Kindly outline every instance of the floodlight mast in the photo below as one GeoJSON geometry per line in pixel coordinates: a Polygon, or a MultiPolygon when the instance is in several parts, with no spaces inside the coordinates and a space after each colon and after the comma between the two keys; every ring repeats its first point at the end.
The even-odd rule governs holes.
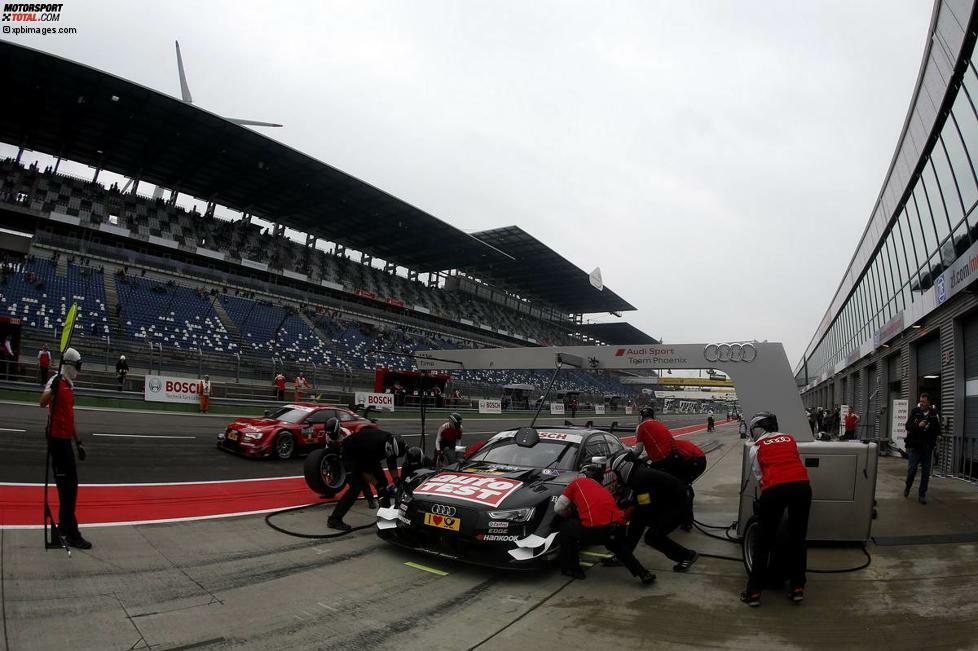
{"type": "Polygon", "coordinates": [[[415,357],[419,370],[452,369],[445,363],[449,361],[466,369],[526,370],[551,368],[558,363],[579,368],[602,369],[690,369],[713,368],[723,371],[732,379],[737,389],[738,399],[747,417],[760,411],[770,411],[777,414],[782,430],[803,441],[812,439],[806,416],[783,345],[776,342],[730,342],[718,344],[700,344],[581,346],[421,351],[415,357]]]}

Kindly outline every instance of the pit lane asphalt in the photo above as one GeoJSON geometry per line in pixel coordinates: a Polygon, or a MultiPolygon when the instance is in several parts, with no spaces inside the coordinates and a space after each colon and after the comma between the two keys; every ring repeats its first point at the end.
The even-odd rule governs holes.
{"type": "MultiPolygon", "coordinates": [[[[78,466],[81,483],[123,483],[213,481],[302,475],[303,456],[287,461],[245,459],[216,449],[216,436],[231,419],[227,417],[191,414],[143,413],[100,410],[76,409],[76,428],[85,443],[89,458],[78,466]],[[135,438],[131,435],[161,438],[135,438]]],[[[46,411],[38,407],[4,403],[0,425],[0,482],[42,482],[44,469],[46,411]]],[[[527,424],[529,419],[480,419],[474,415],[466,418],[466,441],[473,442],[497,432],[527,424]]],[[[419,419],[383,418],[378,420],[381,427],[400,434],[414,445],[420,438],[419,419]]],[[[703,415],[662,416],[667,425],[674,428],[704,423],[703,415]]],[[[634,426],[638,416],[619,415],[593,419],[598,424],[606,425],[616,420],[634,426]]],[[[564,417],[541,417],[537,423],[544,425],[563,425],[564,417]]],[[[429,449],[439,423],[429,420],[426,427],[429,449]]],[[[580,417],[573,422],[583,424],[588,418],[580,417]]]]}

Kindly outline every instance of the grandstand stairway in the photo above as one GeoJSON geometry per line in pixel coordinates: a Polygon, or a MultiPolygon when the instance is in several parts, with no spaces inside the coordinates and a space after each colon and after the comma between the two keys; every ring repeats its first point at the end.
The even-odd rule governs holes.
{"type": "Polygon", "coordinates": [[[56,277],[64,279],[67,275],[68,265],[66,257],[63,255],[58,258],[56,265],[56,277]]]}
{"type": "Polygon", "coordinates": [[[356,365],[351,362],[333,343],[331,337],[314,323],[302,310],[298,310],[298,315],[308,326],[313,333],[322,341],[324,345],[332,351],[337,360],[341,361],[349,368],[356,368],[356,365]]]}
{"type": "Polygon", "coordinates": [[[118,307],[119,301],[116,284],[113,280],[108,268],[106,268],[105,277],[110,280],[104,283],[106,302],[106,309],[108,316],[111,336],[113,339],[120,340],[124,338],[125,334],[120,324],[118,313],[118,307]]]}
{"type": "Polygon", "coordinates": [[[242,353],[253,352],[253,348],[242,335],[238,327],[225,309],[220,300],[214,300],[212,303],[214,311],[227,331],[231,336],[232,340],[238,345],[242,353]]]}

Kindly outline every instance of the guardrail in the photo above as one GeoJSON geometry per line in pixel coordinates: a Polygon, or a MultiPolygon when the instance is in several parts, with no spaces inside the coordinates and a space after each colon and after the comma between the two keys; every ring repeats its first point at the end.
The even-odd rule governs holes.
{"type": "Polygon", "coordinates": [[[935,474],[946,477],[959,479],[973,483],[978,483],[978,438],[972,437],[965,437],[943,434],[938,437],[937,460],[935,474]]]}

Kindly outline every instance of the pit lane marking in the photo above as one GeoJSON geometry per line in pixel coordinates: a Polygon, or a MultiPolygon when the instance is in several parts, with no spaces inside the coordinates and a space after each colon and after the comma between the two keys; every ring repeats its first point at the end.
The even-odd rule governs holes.
{"type": "Polygon", "coordinates": [[[5,428],[0,428],[0,431],[5,432],[9,432],[26,433],[27,429],[5,428]]]}
{"type": "Polygon", "coordinates": [[[102,433],[94,433],[90,436],[101,437],[128,438],[159,439],[196,439],[196,436],[157,435],[122,434],[102,433]]]}
{"type": "Polygon", "coordinates": [[[433,568],[426,566],[413,562],[405,562],[404,565],[441,576],[447,576],[450,574],[444,571],[433,568]]]}

